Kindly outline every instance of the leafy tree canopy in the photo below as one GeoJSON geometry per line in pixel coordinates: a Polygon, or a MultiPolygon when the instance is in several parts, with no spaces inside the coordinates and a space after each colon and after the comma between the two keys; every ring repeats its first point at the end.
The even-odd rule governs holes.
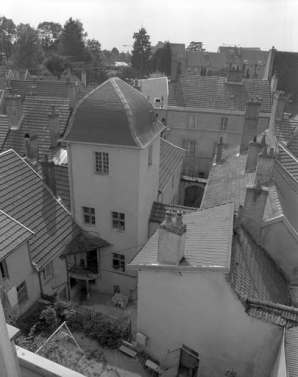
{"type": "Polygon", "coordinates": [[[13,43],[16,37],[16,27],[14,23],[11,19],[7,19],[7,18],[3,16],[1,17],[0,18],[0,52],[1,54],[5,54],[6,58],[10,58],[13,48],[13,43]]]}
{"type": "Polygon", "coordinates": [[[46,60],[45,63],[46,68],[56,77],[60,78],[61,75],[65,70],[68,67],[67,60],[66,58],[60,55],[52,53],[46,60]]]}
{"type": "Polygon", "coordinates": [[[163,73],[167,76],[171,76],[171,62],[172,54],[170,44],[169,42],[166,42],[164,46],[156,51],[153,55],[150,62],[150,69],[152,73],[155,72],[159,72],[163,73]]]}
{"type": "Polygon", "coordinates": [[[147,33],[146,29],[142,28],[137,32],[133,34],[134,41],[131,61],[132,67],[137,70],[140,74],[142,79],[143,76],[148,74],[149,70],[149,63],[151,55],[151,46],[150,37],[147,33]]]}
{"type": "Polygon", "coordinates": [[[73,20],[71,17],[65,24],[62,31],[60,36],[61,48],[63,55],[67,56],[71,61],[85,61],[86,56],[85,45],[84,41],[88,34],[84,32],[83,25],[80,20],[73,20]]]}
{"type": "Polygon", "coordinates": [[[102,60],[102,56],[101,45],[98,40],[92,39],[88,39],[86,43],[86,47],[87,59],[89,61],[99,62],[102,60]]]}
{"type": "Polygon", "coordinates": [[[41,43],[42,48],[45,53],[56,51],[58,50],[58,45],[60,36],[63,29],[60,23],[50,22],[45,22],[39,23],[37,30],[41,43]]]}

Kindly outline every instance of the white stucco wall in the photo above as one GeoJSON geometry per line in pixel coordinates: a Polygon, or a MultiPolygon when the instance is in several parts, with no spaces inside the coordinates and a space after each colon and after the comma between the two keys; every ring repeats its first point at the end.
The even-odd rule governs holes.
{"type": "Polygon", "coordinates": [[[184,344],[199,353],[200,361],[199,376],[224,376],[226,370],[231,367],[242,377],[263,376],[269,376],[278,351],[282,335],[282,329],[249,316],[245,313],[244,308],[226,281],[223,274],[200,272],[186,273],[160,272],[144,270],[139,272],[138,291],[138,330],[149,337],[149,341],[145,351],[158,360],[170,350],[174,350],[184,344]]]}
{"type": "Polygon", "coordinates": [[[28,297],[28,301],[20,306],[20,314],[23,314],[40,296],[40,285],[38,279],[38,274],[34,270],[30,260],[28,244],[24,243],[17,249],[6,258],[5,261],[7,266],[9,278],[11,285],[17,287],[26,280],[26,285],[28,297]]]}
{"type": "Polygon", "coordinates": [[[65,258],[61,259],[58,255],[52,260],[53,266],[53,276],[47,280],[45,282],[43,279],[43,275],[41,271],[41,278],[43,294],[45,294],[51,296],[57,293],[58,295],[66,286],[67,288],[67,276],[65,258]]]}

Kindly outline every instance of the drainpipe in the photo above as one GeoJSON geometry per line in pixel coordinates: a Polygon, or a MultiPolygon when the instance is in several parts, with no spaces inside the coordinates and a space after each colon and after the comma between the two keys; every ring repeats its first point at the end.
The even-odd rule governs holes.
{"type": "Polygon", "coordinates": [[[68,267],[67,256],[65,256],[66,268],[67,281],[68,297],[69,302],[71,299],[70,284],[69,274],[68,267]]]}
{"type": "Polygon", "coordinates": [[[44,298],[44,294],[41,280],[40,271],[38,271],[39,282],[40,286],[41,293],[41,297],[44,298]]]}

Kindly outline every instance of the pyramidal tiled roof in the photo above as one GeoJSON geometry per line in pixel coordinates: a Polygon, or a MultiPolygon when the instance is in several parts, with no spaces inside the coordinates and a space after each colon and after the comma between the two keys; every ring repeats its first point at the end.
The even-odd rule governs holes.
{"type": "Polygon", "coordinates": [[[9,129],[9,125],[8,120],[6,115],[0,115],[0,152],[1,150],[8,133],[9,129]]]}
{"type": "Polygon", "coordinates": [[[152,105],[144,96],[128,84],[118,78],[111,78],[85,96],[80,102],[72,115],[64,140],[75,142],[124,146],[144,148],[150,141],[164,129],[164,126],[155,118],[152,105]]]}
{"type": "Polygon", "coordinates": [[[29,241],[32,260],[40,269],[55,256],[62,252],[67,244],[80,232],[80,229],[73,220],[71,214],[62,206],[43,182],[42,178],[18,155],[12,150],[0,153],[0,208],[5,212],[27,228],[36,233],[29,241]]]}
{"type": "Polygon", "coordinates": [[[24,226],[4,212],[0,210],[0,246],[1,244],[0,253],[0,260],[6,257],[19,246],[30,238],[34,233],[29,229],[24,226]]]}
{"type": "Polygon", "coordinates": [[[54,106],[56,111],[59,112],[59,120],[60,134],[63,135],[70,115],[69,100],[67,99],[46,97],[30,96],[26,96],[22,104],[24,117],[19,130],[9,130],[4,143],[2,147],[2,151],[13,149],[22,156],[25,154],[25,150],[24,137],[26,133],[33,133],[37,135],[38,148],[40,156],[45,154],[49,154],[49,150],[51,145],[49,125],[48,115],[51,113],[52,106],[54,106]]]}
{"type": "MultiPolygon", "coordinates": [[[[185,214],[183,220],[187,227],[184,253],[184,257],[177,268],[211,270],[222,272],[229,272],[230,264],[232,238],[234,207],[234,203],[228,203],[222,205],[185,214]]],[[[159,264],[157,261],[159,228],[149,240],[129,265],[134,269],[147,267],[158,268],[159,264]]]]}
{"type": "Polygon", "coordinates": [[[257,96],[261,97],[261,112],[270,113],[271,109],[271,95],[269,82],[265,80],[255,80],[243,79],[243,83],[228,83],[225,77],[191,75],[187,74],[181,76],[177,82],[171,82],[169,86],[169,97],[168,106],[188,107],[210,109],[225,110],[244,111],[246,102],[252,98],[257,96]]]}
{"type": "Polygon", "coordinates": [[[163,191],[182,159],[185,154],[185,150],[161,138],[160,143],[160,158],[159,181],[159,190],[163,191]]]}

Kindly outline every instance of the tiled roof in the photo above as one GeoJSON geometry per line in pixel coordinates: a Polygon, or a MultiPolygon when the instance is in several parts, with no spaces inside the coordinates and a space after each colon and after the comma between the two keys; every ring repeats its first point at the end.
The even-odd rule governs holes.
{"type": "Polygon", "coordinates": [[[100,248],[108,246],[109,244],[108,242],[102,239],[95,237],[91,235],[86,232],[83,231],[75,237],[66,247],[63,253],[64,257],[66,255],[70,255],[89,251],[93,250],[97,248],[100,248]]]}
{"type": "Polygon", "coordinates": [[[295,156],[298,160],[298,121],[297,123],[297,128],[295,133],[292,138],[289,142],[288,144],[288,148],[295,156]]]}
{"type": "Polygon", "coordinates": [[[216,68],[225,68],[226,64],[225,63],[225,58],[224,54],[220,53],[208,52],[208,58],[210,62],[210,66],[216,68]]]}
{"type": "Polygon", "coordinates": [[[181,211],[182,215],[193,212],[198,210],[197,208],[189,207],[174,205],[166,204],[158,202],[154,202],[152,206],[149,222],[154,222],[161,223],[165,220],[166,212],[169,211],[175,216],[177,212],[177,211],[181,211]]]}
{"type": "Polygon", "coordinates": [[[293,176],[295,180],[298,180],[298,158],[291,153],[288,148],[287,148],[281,144],[279,144],[279,152],[278,159],[282,166],[293,176]]]}
{"type": "MultiPolygon", "coordinates": [[[[209,175],[208,181],[206,186],[201,208],[206,208],[232,201],[235,205],[235,210],[237,211],[240,205],[244,206],[247,185],[252,185],[255,177],[255,171],[246,173],[245,168],[247,157],[247,152],[239,155],[239,146],[234,146],[223,151],[223,161],[220,163],[213,166],[209,175]]],[[[269,193],[264,213],[264,220],[276,217],[283,214],[282,207],[280,202],[279,193],[273,181],[268,184],[269,193]]]]}
{"type": "Polygon", "coordinates": [[[0,210],[0,246],[1,244],[0,253],[0,260],[4,259],[7,256],[19,246],[30,238],[34,233],[11,217],[4,212],[0,210]]]}
{"type": "Polygon", "coordinates": [[[256,244],[246,231],[241,228],[233,238],[233,246],[231,262],[230,282],[241,300],[244,301],[248,298],[253,299],[276,303],[285,304],[289,304],[289,288],[288,283],[281,272],[272,260],[261,247],[256,244]]]}
{"type": "Polygon", "coordinates": [[[259,96],[262,98],[261,107],[261,112],[270,113],[271,109],[271,95],[269,82],[265,80],[252,80],[244,79],[242,84],[235,84],[227,83],[225,77],[190,75],[189,75],[181,75],[177,82],[171,82],[169,86],[169,96],[168,105],[172,106],[214,109],[223,110],[245,111],[245,103],[253,97],[259,96]]]}
{"type": "Polygon", "coordinates": [[[24,118],[20,127],[19,130],[9,130],[8,134],[3,146],[2,151],[12,149],[22,156],[25,154],[25,149],[24,138],[25,134],[31,132],[37,135],[38,148],[40,157],[50,153],[50,148],[51,144],[50,135],[48,115],[51,113],[51,107],[55,105],[55,110],[59,112],[59,123],[61,136],[63,135],[70,115],[69,100],[67,99],[31,96],[26,96],[22,104],[23,110],[24,118]]]}
{"type": "Polygon", "coordinates": [[[24,98],[29,92],[29,86],[34,86],[34,89],[31,90],[35,92],[37,96],[48,97],[64,98],[68,98],[69,95],[68,86],[65,81],[46,81],[42,80],[31,82],[33,81],[10,80],[10,84],[12,89],[18,91],[16,92],[24,98]]]}
{"type": "Polygon", "coordinates": [[[247,299],[246,304],[245,302],[246,311],[249,315],[256,318],[269,323],[283,327],[287,327],[298,326],[298,309],[292,306],[288,306],[254,299],[247,299]]]}
{"type": "Polygon", "coordinates": [[[283,142],[283,143],[287,144],[293,135],[294,132],[296,127],[298,127],[298,120],[288,119],[284,119],[281,121],[277,121],[276,124],[276,135],[279,142],[283,142]]]}
{"type": "Polygon", "coordinates": [[[298,375],[298,357],[297,359],[298,351],[298,326],[287,329],[286,328],[285,337],[285,349],[286,365],[288,374],[287,377],[297,377],[298,375]]]}
{"type": "Polygon", "coordinates": [[[202,51],[186,51],[186,55],[187,65],[190,66],[194,66],[198,67],[198,66],[202,67],[206,67],[207,65],[207,63],[204,52],[202,51]]]}
{"type": "Polygon", "coordinates": [[[179,165],[185,154],[185,150],[161,138],[160,141],[160,158],[159,181],[159,191],[163,191],[167,184],[170,179],[179,165]]]}
{"type": "Polygon", "coordinates": [[[63,204],[70,210],[71,206],[70,189],[69,180],[68,170],[68,166],[66,165],[55,165],[54,167],[55,171],[55,175],[57,192],[59,196],[62,200],[63,204]]]}
{"type": "Polygon", "coordinates": [[[71,215],[54,197],[51,192],[42,181],[41,177],[20,158],[14,151],[11,150],[0,154],[0,208],[5,212],[35,233],[35,236],[29,241],[32,259],[40,269],[55,256],[63,251],[65,247],[75,236],[79,234],[80,229],[73,220],[71,215]]]}
{"type": "MultiPolygon", "coordinates": [[[[221,206],[214,207],[204,210],[200,210],[187,214],[183,216],[183,222],[187,226],[184,257],[177,268],[190,269],[196,268],[199,269],[206,269],[224,272],[228,272],[230,267],[230,259],[232,235],[234,207],[233,203],[228,203],[221,206]]],[[[135,269],[153,266],[153,268],[163,267],[166,265],[159,265],[157,261],[159,228],[149,240],[129,265],[135,269]]],[[[170,268],[176,268],[171,265],[170,268]]]]}
{"type": "Polygon", "coordinates": [[[3,115],[0,115],[0,149],[1,151],[4,142],[6,138],[8,133],[9,127],[7,116],[3,115]]]}
{"type": "Polygon", "coordinates": [[[161,123],[153,118],[154,117],[153,108],[148,100],[136,90],[125,82],[118,78],[111,78],[98,87],[93,90],[82,99],[72,115],[69,127],[66,133],[65,140],[68,141],[93,143],[144,148],[150,141],[164,129],[161,123]]]}

